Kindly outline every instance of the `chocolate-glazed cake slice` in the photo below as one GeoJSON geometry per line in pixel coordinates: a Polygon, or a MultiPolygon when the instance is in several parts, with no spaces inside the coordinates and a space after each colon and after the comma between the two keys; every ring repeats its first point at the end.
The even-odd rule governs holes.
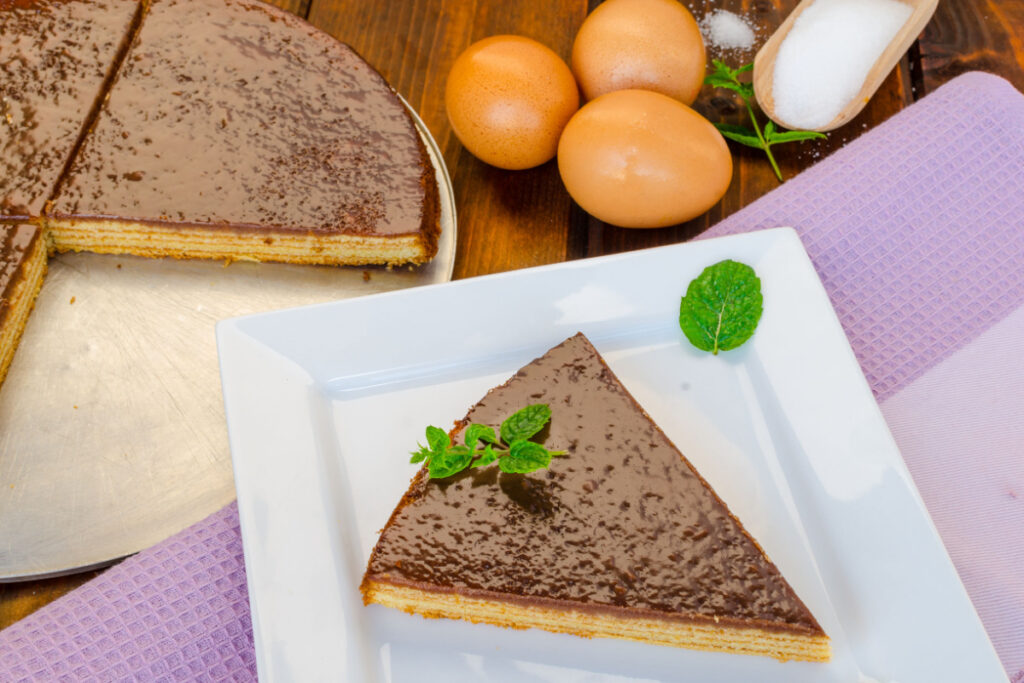
{"type": "Polygon", "coordinates": [[[508,382],[492,390],[456,425],[452,440],[459,442],[462,429],[472,421],[498,427],[504,418],[529,403],[547,403],[553,413],[544,443],[550,448],[569,450],[568,457],[554,458],[549,469],[523,475],[502,474],[494,467],[467,470],[449,479],[431,480],[422,469],[393,513],[371,555],[361,588],[366,603],[378,603],[431,617],[459,618],[517,628],[534,627],[586,636],[623,638],[658,644],[813,661],[830,659],[830,641],[805,605],[730,511],[626,390],[583,335],[576,335],[519,370],[508,382]]]}
{"type": "Polygon", "coordinates": [[[1,218],[23,220],[40,215],[45,201],[51,196],[80,136],[84,132],[89,114],[100,99],[105,80],[111,75],[120,49],[126,45],[132,25],[140,6],[136,0],[0,0],[0,211],[1,218]]]}
{"type": "Polygon", "coordinates": [[[164,256],[340,264],[422,263],[435,255],[439,230],[439,202],[434,170],[410,114],[384,79],[348,47],[290,14],[254,0],[153,0],[98,118],[58,192],[47,220],[56,249],[164,256]]]}
{"type": "Polygon", "coordinates": [[[47,254],[45,244],[38,227],[31,225],[0,224],[0,383],[3,382],[24,328],[45,275],[47,254]]]}

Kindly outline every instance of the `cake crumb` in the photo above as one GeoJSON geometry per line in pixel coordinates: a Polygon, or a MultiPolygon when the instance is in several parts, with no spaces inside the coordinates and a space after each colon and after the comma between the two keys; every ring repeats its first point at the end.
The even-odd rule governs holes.
{"type": "Polygon", "coordinates": [[[364,282],[369,282],[371,279],[371,275],[370,271],[366,270],[365,270],[363,271],[362,272],[362,278],[364,282]]]}

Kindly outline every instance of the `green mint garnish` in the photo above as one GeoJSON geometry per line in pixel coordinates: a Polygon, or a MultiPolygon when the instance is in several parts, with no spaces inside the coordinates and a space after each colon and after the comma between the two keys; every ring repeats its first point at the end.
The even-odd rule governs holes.
{"type": "Polygon", "coordinates": [[[552,457],[566,455],[566,451],[550,451],[541,444],[529,440],[541,431],[551,419],[551,412],[548,404],[531,404],[517,411],[503,422],[500,428],[501,440],[498,439],[492,426],[472,423],[464,431],[465,445],[452,445],[448,434],[438,427],[430,426],[426,428],[427,446],[420,445],[411,455],[410,463],[425,462],[430,478],[447,478],[467,468],[487,466],[497,461],[500,469],[508,473],[527,473],[548,467],[552,457]]]}
{"type": "Polygon", "coordinates": [[[759,278],[749,265],[730,260],[725,260],[704,269],[701,274],[690,283],[680,305],[679,325],[689,341],[697,348],[714,354],[740,346],[753,335],[763,310],[763,300],[759,278]]]}
{"type": "Polygon", "coordinates": [[[783,181],[781,172],[771,151],[771,145],[803,140],[827,138],[825,134],[813,131],[779,131],[773,122],[769,121],[762,132],[751,104],[755,97],[753,86],[749,83],[740,81],[739,75],[753,70],[753,64],[748,64],[738,69],[732,69],[720,60],[711,60],[716,70],[705,78],[704,83],[713,87],[726,89],[736,92],[743,101],[754,128],[731,124],[719,123],[714,124],[721,134],[726,138],[747,146],[764,150],[779,181],[783,181]]]}
{"type": "Polygon", "coordinates": [[[551,410],[547,404],[533,404],[522,408],[504,421],[500,428],[501,440],[508,444],[526,440],[539,433],[551,418],[551,410]]]}

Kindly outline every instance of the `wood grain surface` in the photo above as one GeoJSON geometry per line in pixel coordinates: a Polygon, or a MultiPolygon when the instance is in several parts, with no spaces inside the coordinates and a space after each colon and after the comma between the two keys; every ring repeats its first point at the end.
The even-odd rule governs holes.
{"type": "Polygon", "coordinates": [[[932,20],[925,29],[919,41],[920,76],[914,81],[925,94],[965,71],[980,70],[997,74],[1007,79],[1019,90],[1024,91],[1024,0],[941,0],[932,20]]]}
{"type": "MultiPolygon", "coordinates": [[[[444,78],[457,55],[472,42],[493,34],[517,33],[539,40],[567,59],[575,32],[593,4],[585,0],[468,0],[390,0],[384,3],[361,0],[277,0],[273,3],[297,14],[354,47],[388,79],[422,117],[442,149],[453,182],[458,212],[458,251],[454,277],[463,278],[560,261],[679,242],[691,238],[779,185],[761,151],[731,146],[735,158],[733,181],[727,193],[706,215],[679,226],[654,230],[630,230],[609,226],[590,218],[574,205],[562,186],[554,162],[530,171],[509,172],[487,167],[467,153],[452,133],[444,112],[444,78]]],[[[1024,90],[1024,3],[1019,0],[943,0],[924,34],[859,117],[823,141],[779,147],[778,158],[785,178],[792,177],[958,74],[975,68],[996,72],[1024,90]]],[[[0,585],[0,629],[93,578],[96,571],[67,577],[0,585]]],[[[748,19],[756,28],[759,46],[797,3],[793,0],[684,0],[698,20],[714,9],[727,9],[748,19]]],[[[729,93],[704,89],[694,107],[713,121],[743,122],[745,114],[729,93]]],[[[722,53],[709,45],[709,57],[720,57],[737,66],[752,60],[754,52],[722,53]]]]}

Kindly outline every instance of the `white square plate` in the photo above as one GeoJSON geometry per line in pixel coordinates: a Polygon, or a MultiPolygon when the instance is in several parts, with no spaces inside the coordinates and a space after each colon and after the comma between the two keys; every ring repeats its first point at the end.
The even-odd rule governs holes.
{"type": "Polygon", "coordinates": [[[508,273],[236,319],[218,324],[218,346],[247,568],[259,674],[263,681],[779,681],[1005,681],[1005,675],[921,502],[815,272],[794,231],[778,229],[508,273]],[[578,330],[585,332],[629,390],[703,474],[772,558],[833,639],[834,659],[826,664],[782,663],[766,658],[701,652],[422,618],[362,603],[357,588],[376,537],[415,472],[407,457],[428,424],[450,425],[491,387],[578,330]],[[713,357],[690,347],[677,327],[678,305],[687,283],[705,267],[726,257],[752,264],[762,280],[766,308],[756,335],[740,349],[713,357]]]}

